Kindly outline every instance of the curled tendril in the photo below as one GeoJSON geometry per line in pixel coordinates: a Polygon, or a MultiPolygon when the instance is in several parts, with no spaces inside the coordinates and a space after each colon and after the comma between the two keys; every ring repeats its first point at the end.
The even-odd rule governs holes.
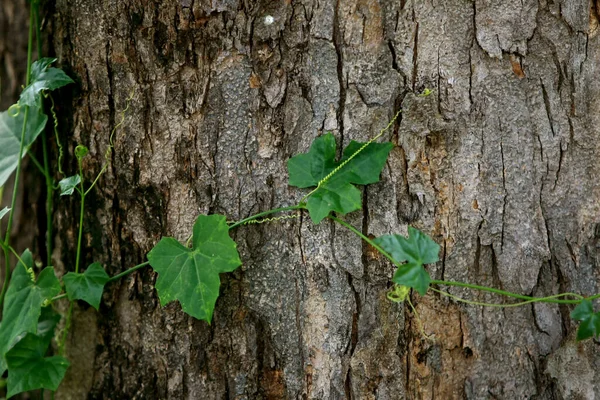
{"type": "Polygon", "coordinates": [[[109,139],[109,146],[105,153],[105,159],[107,163],[110,163],[110,157],[111,153],[114,148],[114,138],[116,131],[124,124],[126,114],[130,106],[131,101],[132,101],[135,94],[135,88],[130,94],[126,100],[125,99],[126,104],[125,108],[121,112],[121,119],[117,125],[115,125],[111,132],[109,139]]]}
{"type": "Polygon", "coordinates": [[[20,113],[21,107],[18,103],[10,106],[7,111],[9,116],[14,118],[18,116],[20,113]]]}
{"type": "Polygon", "coordinates": [[[389,300],[396,303],[400,303],[404,302],[407,298],[410,292],[410,287],[402,285],[395,284],[393,288],[389,291],[388,291],[386,295],[388,299],[389,300]]]}

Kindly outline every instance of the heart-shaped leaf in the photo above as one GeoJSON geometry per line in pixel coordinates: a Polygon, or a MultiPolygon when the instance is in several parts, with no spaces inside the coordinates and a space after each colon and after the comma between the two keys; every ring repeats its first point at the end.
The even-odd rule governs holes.
{"type": "Polygon", "coordinates": [[[97,310],[98,310],[105,284],[110,278],[100,263],[95,262],[89,266],[84,273],[76,273],[70,272],[65,275],[63,279],[69,300],[82,300],[93,306],[97,310]]]}
{"type": "Polygon", "coordinates": [[[43,303],[60,293],[61,289],[60,283],[54,273],[54,269],[50,267],[45,268],[39,275],[36,282],[33,278],[33,258],[28,250],[20,257],[26,265],[19,263],[14,270],[5,298],[3,310],[3,318],[0,324],[0,376],[6,369],[5,355],[25,333],[36,333],[38,328],[38,321],[41,314],[43,303]]]}
{"type": "Polygon", "coordinates": [[[366,144],[353,141],[345,148],[342,159],[338,162],[335,161],[336,148],[335,139],[332,134],[326,134],[314,140],[308,153],[298,155],[288,160],[289,184],[300,188],[319,186],[316,191],[312,193],[307,202],[307,208],[314,223],[318,223],[332,211],[345,214],[361,208],[361,193],[353,184],[363,185],[378,182],[381,171],[393,146],[391,143],[374,143],[366,144]],[[318,185],[328,175],[343,164],[345,164],[327,180],[318,185]]]}
{"type": "Polygon", "coordinates": [[[192,249],[187,248],[173,238],[164,238],[148,253],[147,257],[152,268],[159,274],[155,285],[162,306],[177,299],[181,304],[183,311],[196,318],[210,322],[219,293],[220,281],[219,274],[225,272],[231,272],[241,265],[235,242],[230,238],[225,216],[221,215],[200,215],[195,222],[193,230],[193,245],[192,249]]]}
{"type": "MultiPolygon", "coordinates": [[[[21,138],[25,115],[24,107],[15,106],[9,111],[0,112],[0,186],[3,186],[17,166],[18,164],[21,138]]],[[[47,121],[47,116],[42,113],[40,109],[34,107],[29,109],[25,133],[24,149],[22,155],[25,156],[27,150],[43,130],[47,121]]]]}
{"type": "Polygon", "coordinates": [[[437,262],[440,246],[432,240],[429,236],[414,228],[409,226],[408,230],[409,234],[408,238],[398,235],[385,235],[377,238],[373,241],[381,247],[398,263],[406,262],[407,263],[399,266],[392,280],[397,284],[415,288],[422,296],[427,292],[431,279],[428,273],[424,268],[424,264],[429,264],[437,262]]]}

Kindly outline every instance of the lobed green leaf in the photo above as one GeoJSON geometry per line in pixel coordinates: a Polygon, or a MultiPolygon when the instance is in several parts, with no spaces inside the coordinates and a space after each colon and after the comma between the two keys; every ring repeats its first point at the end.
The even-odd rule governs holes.
{"type": "Polygon", "coordinates": [[[289,184],[300,188],[306,188],[316,186],[333,171],[344,163],[346,163],[317,189],[308,199],[307,206],[310,216],[314,223],[318,223],[333,211],[345,214],[362,208],[361,193],[353,184],[363,185],[378,182],[381,171],[393,146],[391,143],[370,143],[361,151],[352,158],[350,158],[366,144],[353,141],[344,149],[342,160],[335,162],[336,148],[335,139],[332,134],[326,134],[314,140],[308,153],[297,155],[288,160],[289,184]]]}
{"type": "Polygon", "coordinates": [[[430,276],[424,268],[424,264],[429,264],[437,262],[440,246],[432,240],[429,236],[418,230],[409,226],[408,230],[409,234],[408,238],[398,235],[385,235],[377,238],[373,241],[381,247],[398,263],[406,262],[406,264],[400,265],[394,275],[392,280],[397,284],[415,288],[421,295],[425,295],[431,282],[430,276]]]}
{"type": "Polygon", "coordinates": [[[57,60],[56,59],[48,58],[42,58],[32,64],[30,80],[30,84],[23,90],[20,96],[19,104],[24,106],[39,107],[41,106],[40,92],[54,90],[74,82],[71,78],[64,73],[61,69],[48,67],[57,60]]]}
{"type": "Polygon", "coordinates": [[[41,389],[56,390],[63,379],[69,364],[65,358],[59,356],[49,357],[44,357],[49,345],[49,341],[44,337],[38,336],[28,332],[6,355],[6,361],[8,365],[8,390],[7,397],[10,398],[16,394],[32,390],[41,389]]]}
{"type": "Polygon", "coordinates": [[[600,312],[595,313],[591,301],[584,299],[571,313],[571,318],[572,318],[581,322],[578,328],[576,337],[578,341],[599,336],[600,334],[600,312]]]}
{"type": "Polygon", "coordinates": [[[231,272],[241,265],[235,242],[230,238],[225,216],[221,215],[200,215],[194,225],[193,232],[192,249],[185,247],[175,239],[167,237],[162,239],[147,255],[148,260],[153,269],[159,274],[155,285],[162,306],[178,299],[182,307],[183,311],[198,319],[205,320],[210,323],[219,293],[220,281],[219,274],[225,272],[231,272]]]}
{"type": "Polygon", "coordinates": [[[105,284],[106,284],[110,278],[100,263],[96,262],[88,267],[84,273],[76,273],[70,272],[65,275],[63,279],[69,300],[84,300],[98,311],[105,284]]]}

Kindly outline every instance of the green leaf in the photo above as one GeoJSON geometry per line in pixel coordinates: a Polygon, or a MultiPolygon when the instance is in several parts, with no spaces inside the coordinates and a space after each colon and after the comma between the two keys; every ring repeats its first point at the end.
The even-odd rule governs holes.
{"type": "Polygon", "coordinates": [[[47,389],[52,391],[56,390],[63,379],[69,364],[65,358],[59,356],[49,357],[44,357],[49,345],[44,338],[28,332],[6,355],[6,361],[8,365],[8,390],[7,397],[9,398],[19,393],[37,389],[47,389]]]}
{"type": "Polygon", "coordinates": [[[0,218],[1,220],[4,216],[10,212],[10,208],[6,207],[5,207],[1,210],[0,211],[0,218]]]}
{"type": "Polygon", "coordinates": [[[570,314],[571,318],[578,321],[582,321],[589,318],[593,315],[594,311],[593,306],[591,301],[585,299],[576,306],[570,314]]]}
{"type": "Polygon", "coordinates": [[[332,211],[345,214],[361,208],[361,193],[353,184],[363,185],[378,182],[381,171],[393,146],[391,143],[372,143],[368,144],[351,141],[344,151],[342,159],[338,162],[335,161],[336,148],[335,139],[332,134],[326,134],[314,140],[308,153],[298,155],[288,160],[289,184],[300,188],[305,188],[317,186],[329,174],[345,162],[347,163],[318,188],[308,199],[307,206],[313,223],[318,223],[332,211]],[[364,147],[365,147],[351,159],[352,155],[364,147]]]}
{"type": "MultiPolygon", "coordinates": [[[[25,113],[24,107],[13,106],[13,108],[0,113],[0,186],[3,186],[13,172],[17,167],[18,163],[22,131],[25,113]]],[[[43,130],[47,121],[47,116],[41,112],[39,108],[31,108],[28,113],[25,135],[24,150],[21,156],[25,156],[27,150],[43,130]]]]}
{"type": "Polygon", "coordinates": [[[152,267],[158,274],[156,285],[160,301],[163,306],[177,299],[181,304],[183,311],[198,319],[205,320],[210,323],[219,293],[220,282],[219,273],[234,271],[241,263],[235,242],[230,238],[225,216],[221,215],[200,215],[195,222],[193,230],[193,245],[192,249],[187,248],[173,238],[164,238],[148,253],[147,257],[152,267]]]}
{"type": "Polygon", "coordinates": [[[61,190],[60,196],[67,196],[72,195],[75,189],[81,182],[81,176],[79,174],[65,178],[60,181],[59,182],[59,186],[61,190]]]}
{"type": "Polygon", "coordinates": [[[577,340],[579,341],[600,335],[600,312],[594,313],[593,306],[590,300],[585,299],[571,312],[571,317],[575,320],[581,321],[577,331],[577,340]]]}
{"type": "Polygon", "coordinates": [[[98,311],[105,284],[109,281],[109,276],[101,265],[102,264],[96,262],[89,266],[84,273],[76,273],[70,272],[65,275],[63,279],[69,300],[84,300],[98,311]]]}
{"type": "Polygon", "coordinates": [[[61,289],[60,283],[54,273],[54,269],[50,267],[45,268],[39,275],[36,283],[33,279],[33,259],[28,249],[21,257],[26,266],[19,262],[13,273],[5,298],[3,310],[3,318],[0,324],[0,377],[6,369],[5,355],[25,333],[36,333],[38,329],[38,321],[41,314],[43,303],[60,293],[61,289]]]}
{"type": "Polygon", "coordinates": [[[392,280],[398,284],[415,288],[421,295],[425,295],[431,281],[430,277],[423,265],[437,262],[440,246],[432,240],[429,236],[414,228],[409,226],[408,230],[409,234],[408,238],[398,235],[385,235],[377,238],[373,241],[385,250],[397,263],[406,262],[406,264],[399,266],[392,280]]]}
{"type": "Polygon", "coordinates": [[[71,78],[66,75],[61,69],[48,67],[57,59],[43,58],[32,64],[30,84],[23,90],[20,96],[19,103],[21,105],[35,106],[39,107],[41,103],[39,93],[44,90],[51,91],[74,82],[71,78]]]}

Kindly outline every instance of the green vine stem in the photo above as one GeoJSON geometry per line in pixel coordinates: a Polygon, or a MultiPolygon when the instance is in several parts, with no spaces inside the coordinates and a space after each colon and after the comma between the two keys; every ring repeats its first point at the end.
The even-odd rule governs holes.
{"type": "Polygon", "coordinates": [[[75,268],[75,273],[79,273],[80,254],[81,252],[82,236],[83,228],[84,212],[86,192],[84,189],[84,184],[82,162],[82,158],[77,156],[79,169],[80,179],[80,189],[78,189],[81,196],[80,206],[79,225],[78,237],[76,253],[75,268]]]}
{"type": "MultiPolygon", "coordinates": [[[[559,304],[580,304],[584,297],[574,293],[563,293],[551,296],[543,297],[535,297],[523,295],[489,287],[460,282],[439,280],[432,280],[431,284],[463,287],[475,290],[484,291],[518,299],[525,300],[522,304],[515,303],[521,305],[537,302],[559,304]],[[575,300],[559,299],[562,297],[570,297],[568,296],[579,298],[575,300]]],[[[351,225],[340,219],[330,214],[329,218],[338,223],[346,227],[373,247],[397,266],[402,267],[392,257],[379,246],[361,232],[351,225]]],[[[502,306],[513,306],[509,304],[507,305],[488,303],[481,303],[463,299],[457,296],[452,295],[446,292],[440,293],[456,300],[471,304],[476,304],[480,305],[497,307],[502,306]]],[[[600,294],[585,298],[589,300],[600,298],[600,294]]],[[[437,292],[439,291],[430,287],[429,288],[437,292]]]]}
{"type": "Polygon", "coordinates": [[[354,227],[346,222],[334,216],[330,215],[329,214],[328,218],[342,225],[354,233],[361,238],[366,242],[373,247],[395,265],[398,267],[402,266],[395,260],[384,250],[378,245],[354,227]]]}
{"type": "MultiPolygon", "coordinates": [[[[29,107],[26,106],[20,141],[20,148],[12,194],[11,205],[7,224],[7,228],[4,241],[4,245],[8,246],[9,244],[16,201],[19,181],[22,164],[22,156],[24,151],[24,147],[25,136],[29,111],[29,107]]],[[[29,26],[28,48],[27,57],[26,86],[29,86],[31,75],[32,55],[33,41],[34,19],[34,8],[30,7],[29,26]]],[[[7,288],[11,273],[10,264],[10,253],[4,250],[5,256],[5,272],[3,284],[0,293],[0,306],[2,305],[7,288]]]]}
{"type": "MultiPolygon", "coordinates": [[[[432,279],[431,284],[451,286],[461,287],[498,294],[504,296],[524,300],[528,303],[534,302],[538,302],[560,304],[579,304],[585,297],[572,293],[562,293],[554,296],[546,297],[534,297],[510,292],[485,286],[478,285],[455,281],[433,280],[432,279]],[[581,298],[578,300],[562,300],[555,298],[570,296],[581,298]]],[[[591,301],[595,299],[600,298],[600,294],[589,297],[585,298],[591,301]]]]}
{"type": "MultiPolygon", "coordinates": [[[[85,154],[81,155],[77,154],[77,147],[76,149],[76,154],[78,165],[80,180],[80,187],[76,189],[80,194],[81,199],[80,203],[79,224],[75,264],[75,274],[79,273],[80,257],[81,253],[83,226],[84,218],[85,198],[87,193],[84,187],[83,171],[82,160],[85,154]]],[[[59,345],[59,353],[64,357],[66,354],[66,342],[72,319],[73,303],[74,302],[70,301],[66,317],[65,327],[64,328],[59,345]]]]}
{"type": "Polygon", "coordinates": [[[149,265],[148,261],[145,262],[140,264],[139,264],[124,271],[110,278],[107,282],[108,283],[116,281],[122,278],[123,277],[128,275],[132,273],[137,270],[149,265]]]}
{"type": "MultiPolygon", "coordinates": [[[[52,265],[52,250],[53,223],[52,219],[53,209],[53,198],[54,186],[52,176],[50,170],[47,142],[47,136],[44,129],[41,134],[43,161],[43,174],[45,178],[46,188],[46,265],[52,265]]],[[[35,25],[37,49],[37,58],[40,59],[42,54],[41,28],[40,23],[39,0],[34,0],[31,5],[34,10],[35,25]]]]}

